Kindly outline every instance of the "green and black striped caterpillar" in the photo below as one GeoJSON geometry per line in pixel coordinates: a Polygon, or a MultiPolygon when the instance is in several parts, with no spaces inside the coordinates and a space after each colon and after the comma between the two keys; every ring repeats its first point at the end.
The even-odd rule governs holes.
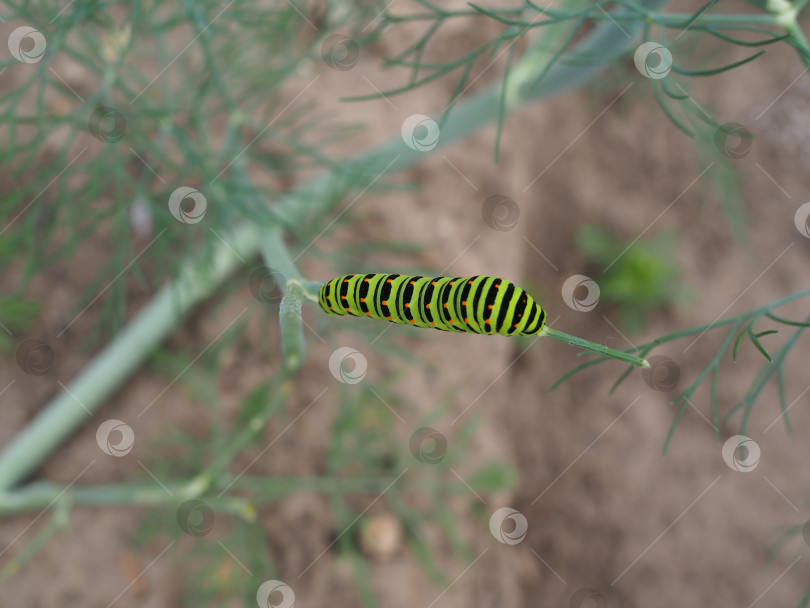
{"type": "Polygon", "coordinates": [[[320,285],[317,296],[320,306],[328,315],[361,317],[367,316],[400,324],[464,333],[545,336],[640,367],[649,367],[649,363],[643,358],[554,330],[545,325],[546,313],[525,290],[502,278],[482,275],[469,277],[429,277],[373,273],[344,275],[330,280],[320,285]]]}
{"type": "Polygon", "coordinates": [[[543,329],[546,313],[527,292],[504,279],[490,276],[456,277],[427,277],[377,273],[361,275],[355,274],[338,277],[323,284],[319,292],[319,304],[327,314],[336,315],[367,316],[396,323],[446,331],[509,335],[535,335],[543,329]]]}

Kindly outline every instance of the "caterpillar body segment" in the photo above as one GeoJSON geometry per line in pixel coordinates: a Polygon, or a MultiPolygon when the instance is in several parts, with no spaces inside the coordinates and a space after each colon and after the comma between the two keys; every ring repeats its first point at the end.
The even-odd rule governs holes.
{"type": "Polygon", "coordinates": [[[319,305],[329,315],[367,316],[396,323],[453,332],[510,335],[535,335],[544,328],[546,313],[528,293],[505,279],[482,275],[470,277],[428,277],[376,273],[344,275],[322,284],[319,291],[319,305]]]}

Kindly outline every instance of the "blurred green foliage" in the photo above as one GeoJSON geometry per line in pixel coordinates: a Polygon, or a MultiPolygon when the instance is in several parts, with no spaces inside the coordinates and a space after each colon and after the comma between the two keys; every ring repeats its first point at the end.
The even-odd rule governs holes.
{"type": "Polygon", "coordinates": [[[34,300],[16,295],[0,296],[0,329],[0,352],[5,353],[12,351],[14,341],[12,336],[27,331],[40,311],[40,305],[34,300]]]}
{"type": "Polygon", "coordinates": [[[637,334],[643,331],[648,314],[654,310],[664,308],[673,303],[683,304],[693,297],[690,291],[681,281],[679,267],[673,254],[677,243],[677,236],[671,232],[663,232],[650,239],[626,242],[622,241],[606,230],[586,225],[579,229],[575,238],[578,249],[593,263],[607,269],[598,280],[601,301],[616,307],[621,327],[631,334],[637,334]]]}
{"type": "Polygon", "coordinates": [[[258,474],[240,476],[239,502],[228,508],[228,499],[218,495],[237,479],[220,467],[212,468],[224,452],[237,452],[226,446],[243,446],[245,455],[258,454],[272,460],[273,451],[267,451],[266,427],[274,419],[278,428],[287,425],[279,408],[286,400],[274,398],[284,377],[265,381],[244,397],[236,421],[229,430],[216,424],[206,425],[207,435],[196,437],[181,428],[169,427],[164,437],[154,442],[146,467],[157,479],[168,481],[199,471],[201,464],[209,462],[207,470],[221,470],[211,489],[199,497],[200,504],[214,508],[200,534],[187,534],[179,524],[177,506],[173,502],[146,512],[134,535],[137,548],[165,546],[166,539],[187,541],[175,554],[184,572],[183,596],[188,605],[229,606],[236,596],[249,606],[255,598],[256,586],[253,575],[278,576],[273,560],[278,549],[261,523],[263,517],[273,512],[273,503],[296,492],[321,491],[334,515],[332,527],[334,546],[326,547],[353,570],[360,606],[376,606],[370,584],[375,570],[358,541],[359,532],[370,516],[389,511],[403,525],[405,549],[420,563],[428,579],[438,585],[447,585],[451,580],[436,559],[436,548],[426,541],[429,527],[435,526],[457,559],[468,564],[475,558],[458,529],[458,507],[474,512],[479,504],[477,495],[514,489],[518,472],[510,465],[493,461],[483,462],[466,475],[468,455],[480,419],[472,417],[439,443],[422,443],[418,453],[408,435],[413,429],[437,426],[453,405],[451,394],[441,400],[424,416],[417,416],[415,407],[402,401],[388,386],[391,381],[342,386],[330,431],[323,475],[315,477],[280,477],[258,474]],[[219,532],[228,531],[218,542],[207,536],[216,519],[219,532]]]}

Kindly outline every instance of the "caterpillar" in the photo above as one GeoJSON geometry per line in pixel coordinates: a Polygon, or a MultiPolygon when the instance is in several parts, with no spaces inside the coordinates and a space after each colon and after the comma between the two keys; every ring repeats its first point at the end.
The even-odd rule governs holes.
{"type": "Polygon", "coordinates": [[[319,290],[319,304],[327,314],[342,316],[367,316],[396,323],[453,332],[470,332],[479,334],[532,335],[539,333],[544,327],[546,313],[525,290],[504,279],[490,276],[454,277],[427,277],[377,273],[363,275],[355,274],[341,276],[324,283],[319,290]]]}
{"type": "Polygon", "coordinates": [[[468,277],[429,277],[394,274],[373,273],[343,275],[321,284],[318,290],[318,301],[321,308],[327,315],[365,317],[450,332],[485,334],[545,336],[640,367],[649,367],[649,363],[642,358],[551,329],[545,324],[546,312],[525,290],[502,278],[484,275],[468,277]]]}

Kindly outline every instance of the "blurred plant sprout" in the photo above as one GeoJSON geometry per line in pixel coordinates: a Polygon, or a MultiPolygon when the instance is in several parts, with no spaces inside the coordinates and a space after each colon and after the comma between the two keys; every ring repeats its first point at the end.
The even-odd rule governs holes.
{"type": "MultiPolygon", "coordinates": [[[[0,270],[19,279],[18,295],[93,235],[110,241],[101,267],[67,318],[75,319],[99,299],[97,323],[82,327],[95,342],[109,336],[107,346],[0,452],[0,515],[50,510],[53,518],[1,569],[2,576],[11,576],[53,533],[67,528],[71,509],[83,505],[141,506],[177,512],[177,501],[198,500],[245,523],[233,534],[252,536],[258,508],[298,490],[317,491],[329,496],[340,522],[350,524],[355,513],[344,500],[352,492],[377,492],[389,486],[436,489],[436,480],[391,477],[380,462],[348,462],[340,443],[361,423],[346,410],[334,425],[327,476],[321,478],[236,476],[229,469],[237,455],[254,447],[260,430],[279,412],[293,392],[295,373],[306,357],[301,309],[308,287],[294,263],[303,255],[319,256],[317,238],[333,230],[335,210],[351,197],[390,187],[389,178],[491,123],[497,124],[496,160],[505,117],[523,105],[582,87],[617,62],[633,62],[672,124],[698,141],[716,143],[734,131],[706,114],[686,91],[686,77],[710,77],[758,58],[769,44],[790,44],[810,68],[810,49],[797,21],[806,1],[752,0],[754,12],[717,14],[712,0],[690,15],[662,12],[667,0],[559,0],[551,10],[527,0],[510,8],[471,7],[453,12],[423,0],[418,13],[394,14],[383,1],[311,3],[283,0],[255,3],[207,1],[187,3],[43,2],[6,2],[2,20],[23,23],[8,40],[11,56],[0,62],[0,70],[17,71],[19,86],[0,95],[0,126],[7,138],[0,155],[9,183],[0,197],[0,270]],[[170,470],[165,492],[149,478],[109,485],[64,487],[39,480],[17,488],[152,354],[195,305],[213,296],[230,297],[242,284],[222,292],[230,277],[258,258],[277,277],[286,299],[280,309],[283,357],[270,380],[245,397],[238,425],[226,433],[212,423],[211,443],[203,461],[182,472],[170,470]],[[300,101],[326,70],[347,71],[364,58],[362,50],[394,26],[414,23],[425,27],[417,40],[385,63],[410,70],[409,82],[382,95],[408,92],[442,76],[459,75],[445,111],[436,119],[441,135],[427,147],[405,145],[401,136],[349,158],[330,153],[331,145],[354,131],[348,125],[327,119],[313,102],[300,101]],[[428,61],[428,44],[449,19],[495,19],[504,31],[457,59],[428,61]],[[743,60],[706,67],[682,51],[698,35],[752,50],[743,60]],[[501,62],[502,80],[466,95],[476,78],[476,62],[501,62]],[[126,305],[133,283],[154,293],[149,302],[127,321],[126,305]],[[361,471],[356,477],[337,476],[348,468],[361,471]]],[[[781,363],[808,323],[781,318],[772,311],[786,302],[810,295],[806,290],[746,314],[664,336],[629,351],[644,356],[661,343],[723,327],[729,331],[717,355],[678,399],[683,403],[710,373],[715,396],[721,356],[745,337],[770,360],[753,381],[747,397],[725,417],[742,411],[742,428],[764,383],[774,374],[782,386],[781,363]],[[771,356],[752,327],[764,319],[797,329],[771,356]]],[[[432,573],[430,549],[419,544],[419,519],[394,492],[390,506],[404,524],[413,551],[432,573]]],[[[467,482],[447,477],[433,495],[443,530],[459,556],[471,559],[440,497],[467,482]]],[[[0,320],[24,332],[30,316],[20,310],[20,295],[0,301],[0,320]]],[[[491,468],[475,474],[482,492],[508,487],[512,475],[491,468]]],[[[356,565],[363,601],[369,606],[374,598],[362,582],[364,566],[347,534],[338,543],[356,565]]],[[[234,592],[241,574],[214,567],[205,578],[223,582],[217,592],[234,592]]],[[[718,156],[734,160],[737,144],[714,146],[718,156]]],[[[577,369],[607,360],[599,356],[577,369]]],[[[720,418],[713,398],[715,425],[720,418]]]]}
{"type": "Polygon", "coordinates": [[[685,286],[678,281],[679,267],[673,256],[677,238],[674,233],[662,233],[653,238],[634,242],[622,243],[608,231],[591,226],[582,226],[575,236],[578,249],[593,263],[605,270],[599,281],[601,301],[616,306],[622,328],[632,335],[640,333],[644,329],[645,317],[652,310],[666,306],[671,303],[685,303],[690,296],[685,286]]]}

